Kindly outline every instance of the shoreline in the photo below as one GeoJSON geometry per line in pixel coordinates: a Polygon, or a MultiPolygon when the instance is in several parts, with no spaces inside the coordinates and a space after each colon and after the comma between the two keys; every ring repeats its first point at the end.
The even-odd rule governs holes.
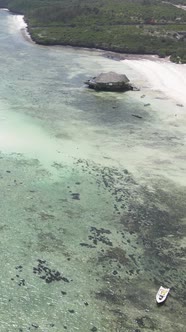
{"type": "Polygon", "coordinates": [[[141,83],[147,85],[148,90],[153,90],[162,92],[166,96],[170,98],[175,100],[178,104],[176,105],[182,107],[186,105],[186,99],[184,90],[184,86],[186,86],[186,80],[184,77],[184,71],[186,76],[186,64],[177,64],[170,61],[170,57],[161,58],[157,55],[147,54],[133,54],[119,53],[111,51],[107,51],[100,49],[66,45],[46,45],[40,44],[34,41],[31,36],[28,25],[24,19],[24,15],[19,14],[11,12],[9,9],[3,8],[2,10],[7,11],[12,14],[16,18],[17,22],[16,23],[24,39],[30,43],[40,46],[53,47],[61,47],[70,48],[89,51],[93,51],[97,52],[102,56],[111,60],[126,63],[128,67],[134,70],[140,74],[142,78],[141,83]]]}
{"type": "MultiPolygon", "coordinates": [[[[77,46],[58,44],[51,45],[51,44],[45,45],[47,44],[42,44],[38,43],[32,39],[32,37],[29,31],[29,27],[24,18],[24,15],[15,13],[6,8],[0,8],[0,10],[8,11],[11,15],[16,16],[20,16],[22,21],[22,25],[21,23],[20,26],[20,30],[25,40],[39,46],[54,47],[60,47],[71,48],[80,50],[95,51],[101,53],[102,56],[112,60],[118,61],[129,60],[144,60],[161,61],[173,63],[170,60],[170,56],[164,57],[166,58],[161,58],[156,54],[145,54],[127,53],[113,52],[115,51],[101,49],[97,48],[93,48],[77,46]]],[[[20,19],[19,22],[20,23],[20,19]]]]}
{"type": "Polygon", "coordinates": [[[127,64],[130,68],[140,75],[140,83],[145,89],[145,90],[163,93],[167,97],[175,102],[176,106],[180,106],[180,113],[181,111],[181,107],[183,111],[186,105],[185,85],[186,87],[186,65],[182,64],[183,65],[173,63],[167,60],[165,61],[159,59],[158,61],[153,59],[154,58],[150,57],[145,59],[131,59],[121,61],[127,64]]]}
{"type": "MultiPolygon", "coordinates": [[[[91,42],[85,37],[81,43],[81,38],[76,37],[76,32],[70,31],[75,35],[75,39],[69,37],[65,42],[65,38],[60,39],[60,32],[55,38],[55,33],[50,36],[49,32],[49,36],[45,30],[43,37],[41,33],[37,32],[37,29],[42,29],[48,28],[52,25],[39,24],[42,22],[34,23],[29,20],[29,15],[24,8],[25,7],[19,8],[13,7],[12,9],[6,8],[0,8],[0,10],[4,10],[8,11],[13,15],[19,15],[23,16],[23,19],[26,24],[26,33],[23,32],[24,37],[34,43],[41,46],[57,46],[79,48],[93,50],[100,50],[107,53],[113,53],[114,55],[110,57],[118,60],[129,57],[130,59],[138,57],[146,57],[153,56],[166,59],[170,59],[171,62],[180,63],[186,63],[184,56],[182,53],[182,48],[180,51],[180,45],[174,46],[178,44],[171,44],[165,49],[164,45],[159,44],[155,47],[149,47],[148,41],[142,51],[142,53],[138,53],[142,45],[144,46],[144,38],[140,41],[139,48],[137,41],[129,47],[127,41],[123,44],[119,42],[115,45],[107,41],[103,40],[99,40],[96,34],[91,42]],[[33,32],[36,28],[36,33],[33,32]]],[[[136,23],[132,22],[128,23],[123,23],[120,25],[128,25],[137,26],[141,27],[141,25],[148,26],[149,24],[144,21],[143,25],[141,22],[136,23]]],[[[157,22],[157,26],[167,24],[174,24],[174,21],[167,21],[163,23],[158,21],[157,22]]],[[[62,28],[62,31],[67,28],[72,26],[70,25],[58,25],[57,23],[56,27],[62,28]]],[[[180,6],[180,8],[184,9],[185,6],[180,6]]],[[[179,7],[179,5],[175,5],[175,7],[179,7]]],[[[76,26],[72,25],[73,29],[76,26]]],[[[8,4],[4,4],[8,6],[8,4]]]]}
{"type": "Polygon", "coordinates": [[[158,61],[174,63],[170,60],[170,56],[164,57],[166,58],[162,58],[157,54],[152,54],[122,53],[109,50],[107,50],[96,48],[82,47],[77,45],[77,46],[58,44],[50,45],[52,44],[42,44],[38,43],[32,39],[31,33],[29,31],[29,27],[24,18],[24,15],[16,13],[13,12],[6,8],[0,8],[0,10],[8,11],[8,12],[14,16],[20,16],[22,21],[22,24],[20,24],[20,30],[25,40],[39,46],[54,47],[61,47],[77,49],[82,50],[95,51],[101,53],[102,56],[116,61],[129,60],[147,60],[158,61]]]}
{"type": "Polygon", "coordinates": [[[151,54],[129,53],[125,53],[113,51],[108,49],[108,50],[83,46],[76,45],[78,46],[67,44],[49,44],[39,43],[37,42],[33,39],[29,30],[29,26],[25,20],[23,14],[19,13],[13,12],[7,8],[0,8],[0,10],[9,12],[11,15],[16,16],[20,16],[23,24],[20,25],[20,29],[23,36],[27,41],[37,45],[39,46],[54,47],[67,47],[75,49],[79,49],[90,50],[96,51],[102,53],[103,56],[111,59],[117,61],[126,60],[124,59],[131,60],[146,59],[153,58],[155,62],[157,60],[162,59],[165,61],[170,61],[170,56],[164,57],[166,58],[161,58],[156,54],[151,54]]]}

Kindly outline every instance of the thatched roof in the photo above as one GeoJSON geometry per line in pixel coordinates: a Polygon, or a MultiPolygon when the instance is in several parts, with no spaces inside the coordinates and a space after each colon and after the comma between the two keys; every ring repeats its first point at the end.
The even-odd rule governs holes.
{"type": "Polygon", "coordinates": [[[94,89],[97,91],[124,91],[133,90],[133,86],[130,84],[129,80],[126,75],[122,74],[118,74],[114,72],[110,72],[106,73],[102,73],[96,77],[94,77],[91,79],[86,81],[85,84],[88,84],[89,88],[94,89]]]}
{"type": "Polygon", "coordinates": [[[102,73],[95,78],[94,81],[96,83],[116,83],[121,82],[128,83],[129,81],[129,80],[126,75],[122,74],[118,74],[114,72],[110,72],[106,73],[102,73]]]}

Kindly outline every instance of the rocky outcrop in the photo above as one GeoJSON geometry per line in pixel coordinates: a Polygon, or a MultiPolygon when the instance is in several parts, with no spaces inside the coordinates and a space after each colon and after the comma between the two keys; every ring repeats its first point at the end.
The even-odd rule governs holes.
{"type": "Polygon", "coordinates": [[[131,85],[129,80],[126,75],[122,74],[118,74],[114,72],[109,72],[107,73],[102,73],[96,77],[94,77],[91,79],[85,82],[89,87],[90,88],[94,89],[97,91],[123,91],[134,90],[134,87],[131,85]]]}

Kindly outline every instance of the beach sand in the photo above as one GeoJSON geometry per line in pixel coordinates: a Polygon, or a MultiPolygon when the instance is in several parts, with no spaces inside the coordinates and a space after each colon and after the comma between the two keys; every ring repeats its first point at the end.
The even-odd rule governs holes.
{"type": "Polygon", "coordinates": [[[159,91],[169,98],[174,99],[177,103],[186,104],[186,65],[182,64],[177,64],[173,63],[168,60],[158,60],[157,57],[149,56],[148,59],[128,60],[123,61],[132,68],[136,72],[140,74],[141,78],[139,85],[144,86],[151,90],[155,91],[159,91]]]}

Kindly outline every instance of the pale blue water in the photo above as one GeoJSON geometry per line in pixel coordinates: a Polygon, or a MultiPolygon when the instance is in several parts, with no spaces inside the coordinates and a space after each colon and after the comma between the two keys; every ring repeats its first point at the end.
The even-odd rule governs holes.
{"type": "Polygon", "coordinates": [[[130,74],[130,70],[125,64],[102,57],[100,52],[58,47],[45,47],[36,45],[24,39],[18,27],[16,17],[0,10],[0,74],[0,151],[1,210],[0,229],[1,276],[0,281],[0,332],[51,331],[59,332],[116,331],[159,331],[182,332],[186,323],[184,314],[185,298],[185,200],[186,196],[185,181],[185,147],[184,134],[179,127],[161,120],[162,109],[170,106],[167,100],[154,101],[151,93],[147,98],[151,105],[145,107],[141,91],[123,94],[109,93],[96,93],[87,89],[84,84],[85,80],[101,71],[114,70],[130,74]],[[156,306],[155,295],[161,285],[171,287],[171,293],[166,303],[160,308],[156,306]],[[131,114],[143,117],[137,119],[131,114]]]}

